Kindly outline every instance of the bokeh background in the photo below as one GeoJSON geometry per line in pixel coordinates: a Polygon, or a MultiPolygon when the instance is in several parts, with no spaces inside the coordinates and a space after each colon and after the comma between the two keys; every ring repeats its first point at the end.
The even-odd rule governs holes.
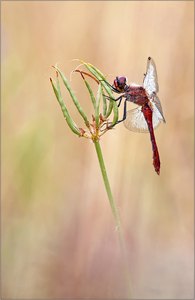
{"type": "MultiPolygon", "coordinates": [[[[111,83],[116,75],[126,75],[130,82],[142,83],[148,56],[152,56],[156,62],[160,89],[159,95],[167,123],[155,130],[162,163],[160,177],[155,173],[152,164],[152,153],[149,135],[132,133],[121,124],[100,140],[111,185],[121,216],[127,251],[126,265],[129,270],[131,279],[131,297],[143,299],[193,299],[193,155],[194,147],[193,130],[194,118],[193,85],[194,77],[193,2],[187,1],[12,1],[1,1],[1,17],[2,109],[1,113],[2,145],[2,202],[1,206],[2,226],[2,297],[7,298],[53,299],[57,298],[124,299],[130,297],[118,240],[118,235],[103,183],[93,143],[74,135],[68,128],[50,85],[49,77],[55,77],[55,73],[51,66],[56,62],[68,78],[78,63],[71,59],[79,58],[92,63],[107,75],[111,83]]],[[[93,112],[85,87],[78,74],[73,74],[71,84],[89,117],[93,112]]],[[[63,93],[65,101],[73,117],[80,127],[84,125],[64,88],[63,93]]]]}

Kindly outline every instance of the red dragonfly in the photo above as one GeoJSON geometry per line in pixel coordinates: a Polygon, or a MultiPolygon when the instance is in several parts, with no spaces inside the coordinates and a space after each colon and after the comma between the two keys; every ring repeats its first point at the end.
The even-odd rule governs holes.
{"type": "Polygon", "coordinates": [[[161,122],[165,122],[161,105],[159,98],[157,97],[157,93],[159,90],[158,84],[156,67],[154,62],[152,58],[148,57],[146,74],[144,76],[143,85],[138,85],[133,83],[128,86],[126,77],[116,77],[112,86],[108,83],[114,92],[121,94],[118,98],[112,100],[119,101],[118,106],[120,106],[122,100],[124,97],[124,109],[123,118],[117,122],[117,124],[124,121],[124,124],[127,129],[136,132],[149,132],[152,145],[153,155],[153,162],[154,168],[158,175],[160,174],[160,159],[158,149],[155,138],[154,130],[161,122]],[[127,111],[127,101],[130,101],[140,106],[131,110],[127,111]]]}

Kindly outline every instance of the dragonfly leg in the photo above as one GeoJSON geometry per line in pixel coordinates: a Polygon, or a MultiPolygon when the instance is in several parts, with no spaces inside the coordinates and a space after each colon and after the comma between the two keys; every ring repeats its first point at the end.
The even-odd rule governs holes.
{"type": "Polygon", "coordinates": [[[121,96],[115,99],[116,98],[111,98],[111,97],[104,94],[103,96],[107,99],[109,100],[118,101],[119,99],[119,103],[118,106],[120,106],[122,99],[123,96],[121,96]]]}
{"type": "Polygon", "coordinates": [[[118,104],[118,108],[120,106],[122,99],[122,97],[121,97],[118,104]]]}
{"type": "MultiPolygon", "coordinates": [[[[117,124],[124,121],[126,119],[127,109],[127,99],[125,99],[124,104],[123,118],[122,119],[117,121],[116,124],[117,124]]],[[[120,101],[121,103],[122,98],[120,101]]]]}
{"type": "Polygon", "coordinates": [[[103,95],[106,99],[110,101],[111,100],[115,101],[115,98],[111,98],[111,97],[104,94],[103,95]]]}
{"type": "MultiPolygon", "coordinates": [[[[124,105],[123,118],[122,119],[117,121],[113,126],[112,122],[111,125],[108,125],[107,123],[107,129],[112,129],[114,126],[123,121],[126,119],[127,107],[127,102],[126,104],[127,100],[125,98],[124,105]]],[[[122,100],[122,96],[120,97],[118,98],[120,99],[115,99],[115,101],[119,100],[119,104],[118,107],[120,105],[122,100]]]]}

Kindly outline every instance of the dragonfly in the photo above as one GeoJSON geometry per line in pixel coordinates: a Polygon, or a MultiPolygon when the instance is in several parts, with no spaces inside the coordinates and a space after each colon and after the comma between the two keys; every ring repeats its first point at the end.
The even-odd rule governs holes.
{"type": "Polygon", "coordinates": [[[123,98],[124,100],[124,106],[123,115],[122,119],[117,121],[115,125],[123,121],[125,126],[129,131],[140,132],[149,132],[152,146],[153,154],[153,165],[155,170],[158,175],[160,174],[160,158],[158,149],[154,133],[154,129],[158,127],[162,123],[166,123],[163,113],[162,107],[159,99],[157,95],[159,88],[156,67],[154,61],[151,57],[148,56],[146,73],[144,75],[143,84],[139,85],[134,83],[128,85],[127,78],[123,76],[115,78],[113,85],[107,83],[111,88],[114,92],[120,94],[119,98],[113,99],[108,96],[106,97],[110,100],[118,101],[118,108],[121,104],[123,98]],[[127,102],[131,102],[137,105],[138,107],[127,111],[127,102]]]}

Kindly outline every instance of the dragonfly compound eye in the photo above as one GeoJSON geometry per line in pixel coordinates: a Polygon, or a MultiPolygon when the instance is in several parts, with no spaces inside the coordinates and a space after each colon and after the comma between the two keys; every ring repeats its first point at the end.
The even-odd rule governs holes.
{"type": "Polygon", "coordinates": [[[117,90],[122,92],[126,86],[126,77],[116,77],[115,81],[114,79],[114,83],[113,85],[117,90]]]}

